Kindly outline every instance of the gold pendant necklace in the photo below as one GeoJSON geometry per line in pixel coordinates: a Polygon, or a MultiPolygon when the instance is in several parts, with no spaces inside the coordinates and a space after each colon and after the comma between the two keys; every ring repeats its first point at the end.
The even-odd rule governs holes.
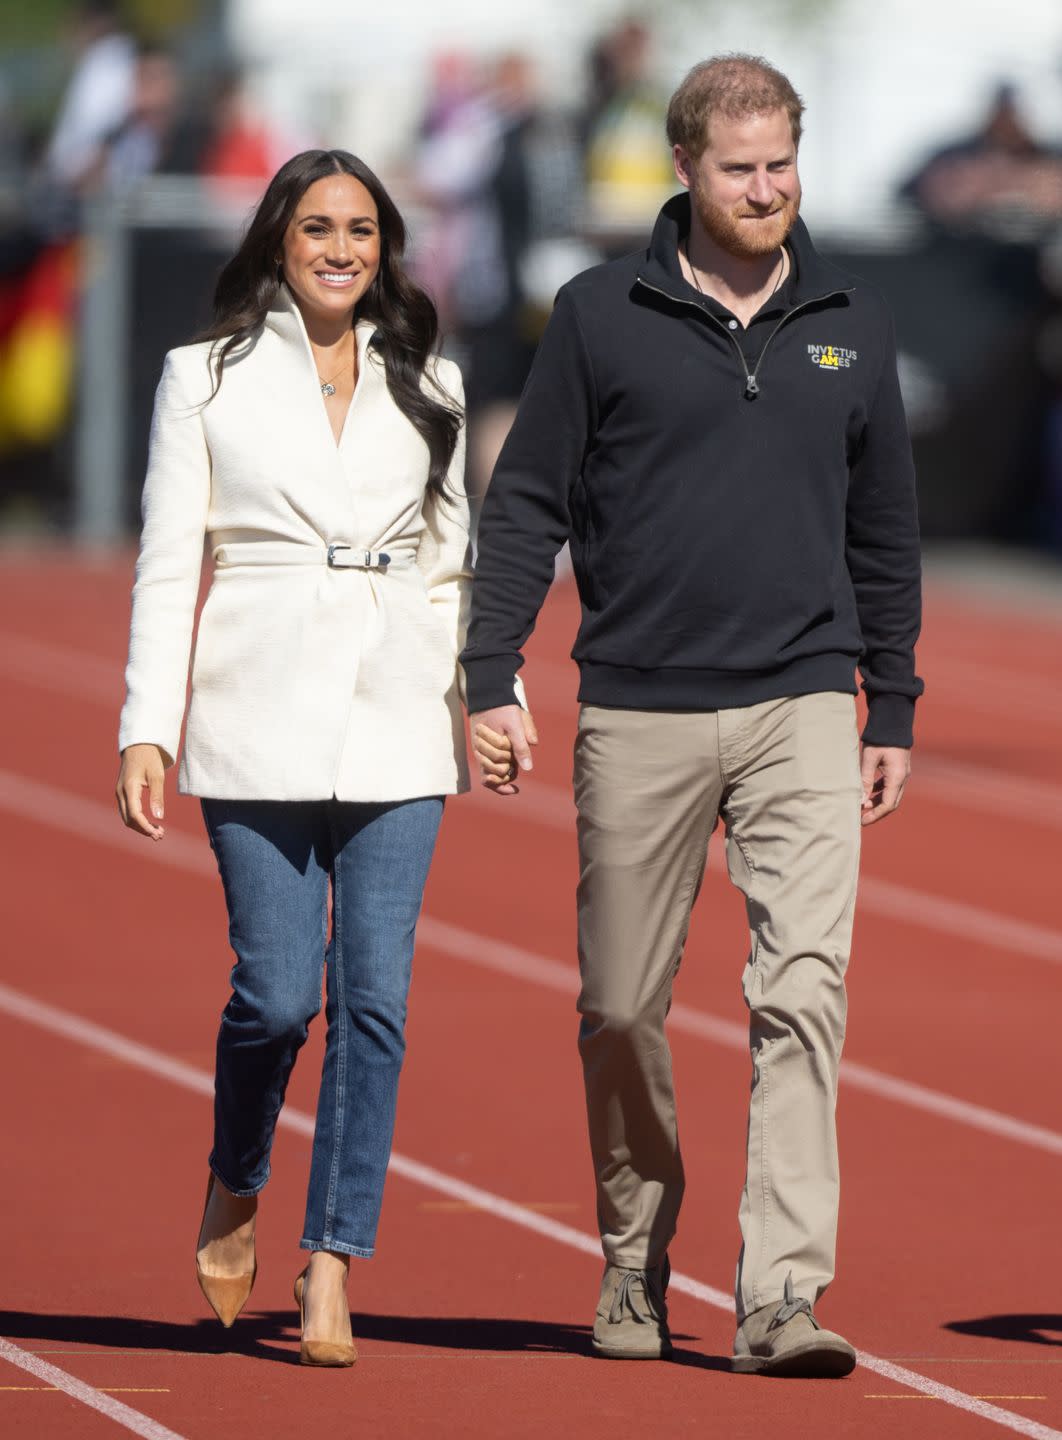
{"type": "Polygon", "coordinates": [[[326,380],[322,381],[318,371],[318,377],[321,394],[326,398],[333,396],[336,392],[335,386],[332,382],[345,372],[351,362],[348,360],[333,376],[326,380]]]}

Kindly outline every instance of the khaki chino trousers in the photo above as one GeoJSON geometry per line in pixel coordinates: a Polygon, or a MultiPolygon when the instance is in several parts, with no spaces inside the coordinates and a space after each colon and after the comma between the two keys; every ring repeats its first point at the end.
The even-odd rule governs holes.
{"type": "Polygon", "coordinates": [[[574,776],[579,842],[580,1039],[602,1243],[608,1262],[633,1269],[658,1264],[675,1234],[684,1181],[665,1021],[714,826],[724,818],[729,876],[746,898],[751,943],[742,983],[749,1014],[752,1069],[746,1180],[738,1211],[742,1240],[736,1283],[737,1318],[780,1297],[791,1272],[795,1293],[814,1303],[833,1277],[839,1189],[835,1118],[837,1076],[846,1018],[845,972],[849,956],[859,859],[861,785],[854,697],[831,692],[775,700],[737,709],[691,713],[633,711],[584,705],[580,713],[574,776]]]}

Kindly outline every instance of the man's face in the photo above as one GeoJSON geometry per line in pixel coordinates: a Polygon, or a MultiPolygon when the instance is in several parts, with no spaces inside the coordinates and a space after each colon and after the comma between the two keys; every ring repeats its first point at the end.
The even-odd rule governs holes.
{"type": "Polygon", "coordinates": [[[801,196],[796,153],[787,112],[781,109],[735,121],[717,116],[710,121],[707,147],[695,161],[681,145],[674,146],[674,163],[679,180],[691,191],[691,201],[708,235],[727,253],[746,259],[771,253],[785,240],[797,219],[801,196]]]}

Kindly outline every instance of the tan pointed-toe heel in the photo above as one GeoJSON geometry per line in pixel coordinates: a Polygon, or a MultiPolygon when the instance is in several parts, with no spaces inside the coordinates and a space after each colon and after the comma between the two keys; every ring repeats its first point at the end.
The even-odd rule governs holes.
{"type": "MultiPolygon", "coordinates": [[[[201,1267],[197,1255],[196,1260],[196,1275],[202,1293],[224,1327],[230,1328],[246,1304],[254,1285],[258,1268],[256,1259],[251,1271],[234,1277],[224,1277],[207,1274],[201,1267]]],[[[209,1177],[204,1208],[204,1221],[215,1179],[212,1171],[209,1177]]]]}
{"type": "Polygon", "coordinates": [[[250,1273],[235,1277],[212,1276],[203,1272],[197,1260],[196,1266],[198,1283],[207,1301],[224,1327],[229,1329],[245,1306],[252,1290],[256,1276],[257,1266],[250,1273]]]}
{"type": "MultiPolygon", "coordinates": [[[[305,1365],[327,1367],[350,1367],[357,1361],[357,1351],[353,1342],[311,1341],[300,1339],[300,1363],[305,1365]]],[[[306,1272],[305,1268],[294,1281],[294,1297],[299,1308],[300,1322],[300,1329],[304,1327],[303,1290],[306,1272]]]]}

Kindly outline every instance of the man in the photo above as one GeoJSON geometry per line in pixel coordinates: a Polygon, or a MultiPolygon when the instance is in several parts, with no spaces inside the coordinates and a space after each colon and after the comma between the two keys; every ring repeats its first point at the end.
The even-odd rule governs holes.
{"type": "Polygon", "coordinates": [[[127,118],[135,95],[136,55],[134,41],[122,30],[118,0],[81,0],[75,7],[71,23],[73,44],[79,56],[62,99],[45,157],[48,176],[71,191],[83,191],[99,180],[107,140],[127,118]]]}
{"type": "Polygon", "coordinates": [[[743,986],[750,1013],[753,1080],[736,1292],[735,1370],[831,1377],[854,1367],[852,1346],[819,1325],[812,1308],[833,1277],[838,1194],[835,1101],[861,829],[896,810],[908,772],[914,705],[922,687],[912,668],[921,602],[913,469],[897,379],[891,322],[879,294],[820,259],[799,216],[797,154],[803,105],[787,79],[760,59],[716,58],[693,69],[671,100],[667,129],[683,193],[663,206],[647,252],[592,269],[562,288],[484,506],[465,664],[473,738],[486,785],[511,796],[537,736],[514,694],[514,673],[552,576],[554,553],[569,539],[583,607],[577,643],[582,703],[574,763],[579,845],[580,1036],[605,1269],[592,1343],[601,1356],[651,1359],[670,1352],[664,1296],[683,1180],[664,1023],[712,828],[723,815],[730,876],[746,895],[752,943],[743,986]],[[858,662],[870,713],[860,744],[855,730],[854,672],[858,662]]]}

